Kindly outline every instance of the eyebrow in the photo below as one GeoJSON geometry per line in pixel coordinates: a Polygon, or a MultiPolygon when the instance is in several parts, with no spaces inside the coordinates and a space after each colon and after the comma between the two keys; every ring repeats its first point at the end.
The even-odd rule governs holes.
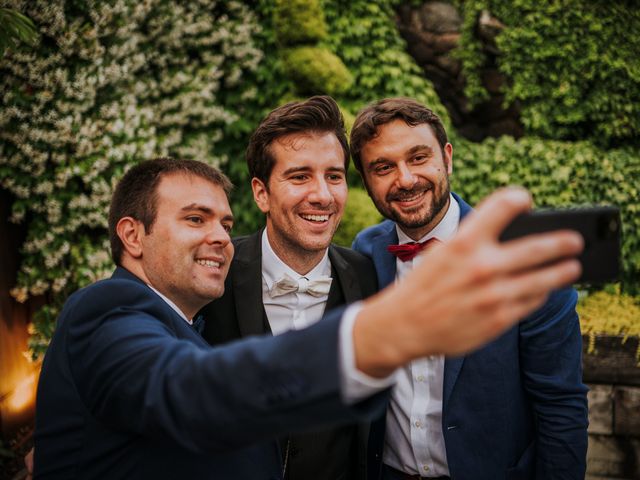
{"type": "MultiPolygon", "coordinates": [[[[283,177],[294,173],[307,172],[313,170],[308,166],[302,166],[298,167],[292,167],[288,169],[283,172],[283,177]]],[[[327,168],[327,171],[346,173],[344,166],[335,166],[327,168]]]]}
{"type": "MultiPolygon", "coordinates": [[[[406,156],[411,156],[420,151],[424,151],[430,155],[433,155],[433,148],[428,145],[421,144],[423,145],[416,145],[412,147],[406,151],[406,156]]],[[[372,170],[378,165],[390,161],[384,157],[380,157],[370,162],[367,168],[368,170],[372,170]]]]}
{"type": "Polygon", "coordinates": [[[433,154],[433,148],[428,145],[416,145],[408,150],[407,153],[408,155],[412,155],[420,151],[425,151],[431,154],[433,154]]]}
{"type": "Polygon", "coordinates": [[[310,167],[306,166],[301,166],[299,167],[293,167],[286,169],[283,173],[284,176],[289,175],[293,173],[306,172],[311,170],[310,167]]]}
{"type": "MultiPolygon", "coordinates": [[[[206,206],[197,204],[196,203],[192,203],[181,208],[181,211],[184,212],[198,211],[208,215],[215,215],[212,209],[206,206]]],[[[233,222],[234,218],[232,214],[226,214],[222,219],[222,221],[229,221],[233,222]]]]}

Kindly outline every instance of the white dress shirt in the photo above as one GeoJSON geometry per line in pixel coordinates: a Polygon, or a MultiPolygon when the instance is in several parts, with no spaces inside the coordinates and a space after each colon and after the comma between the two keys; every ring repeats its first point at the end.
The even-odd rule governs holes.
{"type": "MultiPolygon", "coordinates": [[[[390,403],[387,412],[385,442],[383,454],[383,462],[397,470],[426,477],[448,476],[449,472],[442,428],[443,388],[444,372],[444,356],[439,355],[415,360],[397,372],[395,386],[392,391],[390,403]]],[[[444,242],[453,237],[457,230],[460,217],[460,207],[451,194],[449,206],[445,215],[436,227],[418,241],[422,242],[434,238],[444,242]]],[[[406,262],[396,259],[396,282],[400,279],[422,260],[422,256],[418,255],[412,260],[406,262]]],[[[401,244],[414,241],[396,226],[399,242],[401,244]]]]}
{"type": "Polygon", "coordinates": [[[146,284],[163,300],[182,318],[190,325],[193,325],[193,321],[186,316],[169,298],[164,295],[159,291],[149,284],[146,284]]]}
{"type": "Polygon", "coordinates": [[[304,275],[300,275],[280,259],[273,250],[269,243],[266,228],[262,236],[262,297],[265,311],[273,335],[278,335],[289,330],[298,330],[311,325],[321,319],[328,299],[328,294],[316,297],[305,292],[292,292],[272,298],[270,292],[274,284],[280,280],[286,275],[295,280],[304,279],[311,281],[331,276],[331,267],[327,250],[321,260],[311,271],[304,275]]]}

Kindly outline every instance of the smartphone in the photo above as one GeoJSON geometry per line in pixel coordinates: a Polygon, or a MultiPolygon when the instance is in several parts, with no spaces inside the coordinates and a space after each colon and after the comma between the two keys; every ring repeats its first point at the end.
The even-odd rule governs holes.
{"type": "Polygon", "coordinates": [[[620,252],[621,226],[619,208],[611,206],[596,206],[594,207],[559,209],[546,209],[536,210],[519,216],[501,233],[500,240],[505,241],[531,234],[567,229],[578,231],[584,239],[585,243],[584,251],[578,258],[582,265],[582,274],[577,283],[597,284],[616,281],[620,272],[620,252]]]}

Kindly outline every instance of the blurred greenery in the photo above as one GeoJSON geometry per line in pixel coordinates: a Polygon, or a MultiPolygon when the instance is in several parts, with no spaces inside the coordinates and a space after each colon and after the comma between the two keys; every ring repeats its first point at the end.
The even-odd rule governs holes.
{"type": "Polygon", "coordinates": [[[353,79],[349,71],[339,57],[324,48],[309,46],[300,46],[284,52],[284,70],[296,84],[296,90],[302,94],[327,94],[333,96],[338,96],[346,92],[352,85],[353,79]]]}
{"type": "Polygon", "coordinates": [[[318,0],[276,0],[273,18],[273,27],[276,33],[276,37],[279,43],[283,45],[292,46],[300,44],[311,44],[326,38],[327,34],[327,28],[324,17],[324,13],[318,0]]]}
{"type": "MultiPolygon", "coordinates": [[[[618,285],[612,285],[605,289],[591,294],[579,300],[577,309],[580,319],[582,333],[589,335],[588,353],[596,353],[596,343],[597,335],[603,333],[623,336],[623,341],[630,336],[640,337],[640,302],[638,298],[621,293],[618,285]]],[[[640,361],[640,348],[636,354],[640,361]]]]}
{"type": "Polygon", "coordinates": [[[342,220],[333,240],[337,244],[350,247],[357,233],[365,228],[380,222],[383,218],[372,203],[367,193],[363,188],[355,187],[351,187],[349,191],[347,203],[342,220]]]}

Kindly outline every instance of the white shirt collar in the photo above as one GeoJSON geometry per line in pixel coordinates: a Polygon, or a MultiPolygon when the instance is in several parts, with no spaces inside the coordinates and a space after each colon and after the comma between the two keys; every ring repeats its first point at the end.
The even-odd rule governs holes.
{"type": "Polygon", "coordinates": [[[149,284],[146,284],[162,299],[182,318],[189,324],[192,325],[192,320],[187,318],[187,317],[171,300],[149,284]]]}
{"type": "MultiPolygon", "coordinates": [[[[434,237],[443,242],[450,240],[455,234],[458,228],[460,217],[460,206],[450,193],[449,205],[447,211],[441,221],[430,231],[417,241],[419,242],[423,242],[434,237]]],[[[396,228],[399,244],[414,242],[414,240],[404,233],[396,223],[396,228]]]]}
{"type": "Polygon", "coordinates": [[[305,276],[301,275],[295,271],[280,259],[273,250],[268,239],[267,230],[265,229],[262,235],[262,274],[268,289],[272,288],[274,283],[282,279],[285,273],[295,280],[303,277],[309,280],[315,280],[322,276],[331,276],[331,265],[328,256],[328,248],[325,252],[324,255],[318,264],[309,272],[305,276]]]}

